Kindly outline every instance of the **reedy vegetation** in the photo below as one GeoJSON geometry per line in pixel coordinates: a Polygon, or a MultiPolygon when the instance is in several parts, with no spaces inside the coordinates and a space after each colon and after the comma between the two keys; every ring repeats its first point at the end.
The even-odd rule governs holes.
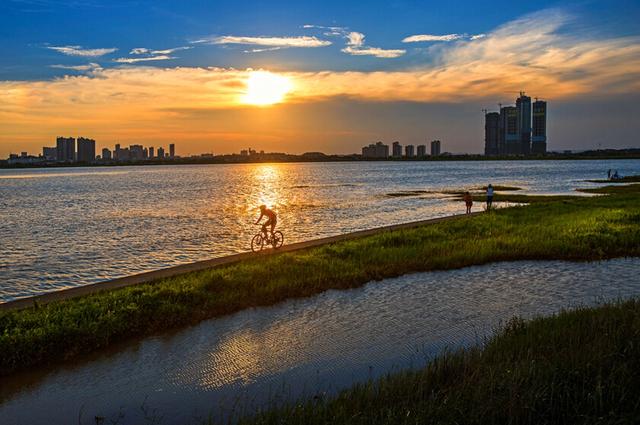
{"type": "Polygon", "coordinates": [[[297,424],[360,424],[364,425],[389,424],[640,424],[640,299],[626,302],[580,309],[526,322],[514,318],[502,332],[488,341],[484,347],[474,347],[438,356],[423,369],[393,374],[379,380],[357,385],[331,398],[286,405],[265,411],[252,418],[240,419],[240,425],[297,424]]]}
{"type": "Polygon", "coordinates": [[[59,361],[100,349],[128,338],[147,335],[255,306],[269,305],[290,298],[311,296],[324,290],[357,287],[367,282],[412,272],[450,269],[496,261],[543,259],[589,260],[640,255],[640,185],[635,185],[613,195],[593,198],[571,198],[560,201],[549,201],[410,229],[385,232],[375,235],[304,250],[259,257],[248,261],[144,284],[22,310],[0,313],[0,376],[32,366],[59,361]]]}

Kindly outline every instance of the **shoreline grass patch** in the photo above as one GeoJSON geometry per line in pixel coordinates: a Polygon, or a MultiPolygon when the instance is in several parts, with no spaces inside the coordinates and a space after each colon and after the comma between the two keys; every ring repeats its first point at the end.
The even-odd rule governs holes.
{"type": "Polygon", "coordinates": [[[635,192],[629,189],[606,196],[553,198],[522,207],[516,207],[408,229],[396,230],[298,251],[281,253],[139,285],[48,304],[40,307],[0,313],[0,375],[6,375],[29,367],[62,361],[106,347],[116,342],[152,334],[235,312],[245,308],[270,305],[288,299],[310,296],[330,289],[354,288],[369,282],[413,272],[452,269],[498,261],[527,260],[596,260],[626,256],[640,256],[640,223],[637,212],[640,208],[640,185],[635,185],[635,192]]]}
{"type": "Polygon", "coordinates": [[[308,424],[462,424],[637,424],[640,419],[640,300],[633,300],[562,312],[554,316],[525,321],[516,318],[482,347],[473,347],[443,354],[437,357],[422,369],[391,374],[378,380],[357,385],[341,392],[337,396],[288,404],[239,420],[239,425],[308,424]]]}

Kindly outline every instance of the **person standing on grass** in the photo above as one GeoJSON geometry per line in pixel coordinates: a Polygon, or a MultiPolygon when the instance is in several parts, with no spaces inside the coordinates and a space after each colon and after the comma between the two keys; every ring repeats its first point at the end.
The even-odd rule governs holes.
{"type": "Polygon", "coordinates": [[[471,212],[471,208],[473,204],[472,196],[471,195],[469,191],[468,191],[464,194],[463,198],[465,202],[466,206],[466,214],[470,214],[471,212]]]}
{"type": "Polygon", "coordinates": [[[494,194],[494,192],[492,184],[489,184],[487,188],[486,197],[486,202],[487,210],[488,212],[491,208],[494,194]]]}

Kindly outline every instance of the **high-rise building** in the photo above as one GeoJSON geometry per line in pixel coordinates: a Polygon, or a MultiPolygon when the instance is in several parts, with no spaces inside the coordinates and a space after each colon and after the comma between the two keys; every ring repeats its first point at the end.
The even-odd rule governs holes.
{"type": "Polygon", "coordinates": [[[43,158],[48,161],[56,161],[57,157],[57,148],[55,147],[43,147],[43,158]]]}
{"type": "Polygon", "coordinates": [[[112,159],[112,155],[111,151],[107,148],[103,148],[102,151],[102,160],[110,160],[112,159]]]}
{"type": "Polygon", "coordinates": [[[169,144],[169,156],[170,158],[174,158],[175,156],[175,144],[171,143],[173,144],[169,144]]]}
{"type": "Polygon", "coordinates": [[[113,154],[113,159],[117,161],[123,160],[121,158],[121,148],[120,144],[115,144],[115,148],[113,154]]]}
{"type": "Polygon", "coordinates": [[[431,142],[431,156],[439,156],[441,152],[441,144],[440,140],[435,140],[431,142]]]}
{"type": "Polygon", "coordinates": [[[516,100],[519,140],[520,146],[518,154],[528,155],[531,151],[531,97],[526,96],[524,92],[520,92],[520,97],[516,100]]]}
{"type": "Polygon", "coordinates": [[[151,159],[153,159],[155,154],[154,149],[154,147],[149,147],[148,150],[148,157],[151,159]]]}
{"type": "Polygon", "coordinates": [[[513,155],[520,153],[520,140],[518,128],[518,115],[516,107],[512,106],[501,107],[500,118],[500,129],[499,148],[500,154],[513,155]]]}
{"type": "Polygon", "coordinates": [[[425,157],[426,155],[426,145],[418,145],[417,148],[417,156],[420,157],[425,157]]]}
{"type": "Polygon", "coordinates": [[[382,143],[382,142],[378,142],[375,144],[371,144],[362,148],[362,154],[363,158],[388,158],[389,154],[389,146],[382,143]]]}
{"type": "Polygon", "coordinates": [[[413,158],[415,155],[414,146],[412,145],[407,145],[405,148],[405,156],[408,158],[413,158]]]}
{"type": "Polygon", "coordinates": [[[546,126],[547,102],[536,100],[532,106],[530,97],[526,96],[524,92],[520,92],[520,96],[516,101],[516,106],[509,106],[501,107],[499,115],[494,112],[485,114],[485,155],[527,155],[532,153],[541,154],[546,153],[546,126]],[[496,117],[498,121],[498,128],[497,147],[495,138],[496,126],[496,117]]]}
{"type": "Polygon", "coordinates": [[[533,104],[532,136],[531,153],[538,154],[545,154],[547,149],[546,130],[547,104],[546,101],[536,100],[533,104]]]}
{"type": "Polygon", "coordinates": [[[162,159],[165,157],[165,152],[163,147],[159,147],[157,150],[157,158],[162,159]]]}
{"type": "Polygon", "coordinates": [[[392,156],[395,158],[401,158],[402,156],[402,145],[398,144],[400,143],[396,141],[392,143],[392,156]]]}
{"type": "Polygon", "coordinates": [[[141,160],[145,159],[144,154],[144,149],[142,145],[130,145],[129,148],[130,159],[133,160],[141,160]]]}
{"type": "Polygon", "coordinates": [[[485,155],[496,155],[500,154],[499,146],[500,130],[500,114],[496,112],[485,113],[485,155]]]}
{"type": "Polygon", "coordinates": [[[67,138],[63,137],[57,137],[56,142],[56,160],[60,162],[75,162],[75,138],[71,137],[67,138]]]}
{"type": "Polygon", "coordinates": [[[77,161],[79,162],[90,163],[94,161],[96,156],[95,151],[95,140],[82,137],[77,138],[77,161]]]}

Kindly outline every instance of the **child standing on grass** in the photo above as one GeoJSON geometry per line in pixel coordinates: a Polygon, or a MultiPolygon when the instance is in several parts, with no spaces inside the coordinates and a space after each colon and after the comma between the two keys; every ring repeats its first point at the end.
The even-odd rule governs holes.
{"type": "Polygon", "coordinates": [[[465,202],[466,206],[466,214],[470,214],[473,203],[472,197],[469,191],[468,191],[464,194],[463,198],[465,202]]]}

